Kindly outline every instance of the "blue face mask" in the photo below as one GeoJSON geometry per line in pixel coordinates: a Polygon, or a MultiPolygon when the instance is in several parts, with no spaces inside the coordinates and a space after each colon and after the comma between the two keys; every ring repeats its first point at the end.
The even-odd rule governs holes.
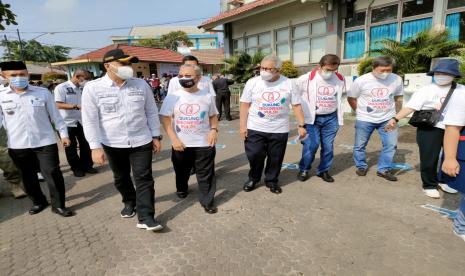
{"type": "Polygon", "coordinates": [[[19,89],[22,89],[26,88],[29,82],[29,78],[27,77],[14,77],[9,80],[10,86],[12,86],[19,89]]]}

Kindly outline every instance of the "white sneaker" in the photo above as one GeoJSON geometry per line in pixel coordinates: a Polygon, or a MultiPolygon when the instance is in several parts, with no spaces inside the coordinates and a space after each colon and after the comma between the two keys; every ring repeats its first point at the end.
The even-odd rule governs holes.
{"type": "Polygon", "coordinates": [[[438,190],[436,189],[425,189],[423,190],[426,196],[433,198],[438,199],[440,198],[440,194],[438,190]]]}
{"type": "Polygon", "coordinates": [[[465,242],[465,234],[459,234],[454,230],[453,229],[453,233],[460,238],[462,238],[465,242]]]}
{"type": "Polygon", "coordinates": [[[439,183],[438,185],[442,191],[446,192],[447,193],[454,194],[458,193],[458,191],[448,186],[447,184],[439,183]]]}

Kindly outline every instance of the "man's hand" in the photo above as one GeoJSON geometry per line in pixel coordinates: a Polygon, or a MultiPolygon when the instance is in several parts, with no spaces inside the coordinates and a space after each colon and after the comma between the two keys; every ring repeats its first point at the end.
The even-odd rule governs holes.
{"type": "Polygon", "coordinates": [[[302,127],[298,127],[298,133],[300,138],[304,138],[307,134],[307,133],[306,129],[302,127]]]}
{"type": "Polygon", "coordinates": [[[446,174],[452,177],[456,177],[459,174],[460,170],[460,165],[456,159],[445,159],[442,166],[442,171],[446,174]]]}
{"type": "Polygon", "coordinates": [[[105,162],[105,154],[103,149],[102,148],[92,149],[92,160],[95,164],[99,165],[103,165],[105,162]]]}
{"type": "Polygon", "coordinates": [[[69,147],[71,144],[71,142],[69,138],[67,137],[63,138],[62,137],[61,142],[64,147],[69,147]]]}
{"type": "Polygon", "coordinates": [[[391,121],[390,119],[386,125],[385,124],[384,130],[387,132],[393,131],[397,126],[397,123],[395,119],[391,119],[391,121]]]}
{"type": "Polygon", "coordinates": [[[208,135],[208,142],[211,147],[214,147],[216,145],[217,141],[218,134],[216,130],[212,129],[212,131],[211,129],[208,135]]]}
{"type": "Polygon", "coordinates": [[[245,141],[248,135],[247,128],[245,127],[246,128],[241,127],[240,130],[240,136],[243,141],[245,141]]]}
{"type": "Polygon", "coordinates": [[[161,150],[161,144],[159,139],[154,138],[153,141],[153,152],[156,153],[160,152],[161,150]]]}
{"type": "Polygon", "coordinates": [[[172,146],[175,151],[179,151],[183,152],[186,147],[185,146],[177,137],[176,139],[172,141],[172,146]]]}

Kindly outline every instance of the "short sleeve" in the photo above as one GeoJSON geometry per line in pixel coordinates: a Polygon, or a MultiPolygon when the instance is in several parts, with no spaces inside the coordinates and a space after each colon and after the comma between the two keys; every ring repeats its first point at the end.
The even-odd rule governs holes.
{"type": "Polygon", "coordinates": [[[174,112],[174,107],[178,97],[174,94],[176,93],[171,93],[173,94],[168,94],[164,100],[162,106],[161,106],[159,114],[163,116],[172,116],[174,112]]]}
{"type": "Polygon", "coordinates": [[[219,113],[216,106],[215,100],[216,99],[212,96],[209,97],[210,101],[209,116],[209,117],[214,116],[219,114],[219,113]]]}
{"type": "Polygon", "coordinates": [[[359,78],[355,79],[352,84],[350,88],[347,92],[347,96],[353,98],[357,98],[360,96],[361,92],[361,88],[359,83],[361,82],[360,76],[359,78]]]}
{"type": "Polygon", "coordinates": [[[465,91],[458,91],[461,93],[454,93],[447,106],[447,110],[444,119],[442,123],[445,125],[458,126],[465,126],[465,107],[464,109],[465,103],[465,91]]]}
{"type": "Polygon", "coordinates": [[[57,87],[56,87],[53,94],[54,94],[55,103],[56,102],[61,102],[65,103],[66,101],[66,89],[64,85],[62,85],[57,87]]]}
{"type": "Polygon", "coordinates": [[[394,94],[396,96],[403,96],[404,92],[404,87],[403,82],[401,77],[398,77],[398,84],[396,88],[396,90],[394,94]]]}
{"type": "Polygon", "coordinates": [[[422,90],[419,90],[414,93],[409,101],[406,106],[408,108],[410,108],[417,111],[422,109],[423,106],[426,99],[425,94],[422,90]]]}
{"type": "Polygon", "coordinates": [[[249,103],[253,102],[252,101],[252,91],[255,85],[254,86],[255,80],[253,79],[249,79],[251,80],[248,80],[243,90],[240,100],[240,102],[249,103]]]}
{"type": "Polygon", "coordinates": [[[291,97],[291,101],[290,101],[292,105],[297,105],[301,104],[301,92],[299,88],[299,85],[294,81],[290,80],[291,97]]]}

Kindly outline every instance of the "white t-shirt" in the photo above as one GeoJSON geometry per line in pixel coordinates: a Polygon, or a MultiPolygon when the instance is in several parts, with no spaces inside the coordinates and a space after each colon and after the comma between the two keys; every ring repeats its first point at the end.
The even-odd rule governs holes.
{"type": "Polygon", "coordinates": [[[333,74],[332,78],[325,80],[317,73],[315,77],[317,91],[316,92],[316,115],[324,115],[333,113],[337,110],[338,106],[337,93],[336,87],[339,85],[337,77],[333,74]]]}
{"type": "Polygon", "coordinates": [[[208,147],[208,135],[210,131],[210,126],[209,117],[214,116],[218,114],[215,103],[214,97],[210,94],[208,90],[204,89],[194,93],[186,92],[183,88],[174,93],[168,94],[164,101],[160,111],[160,115],[173,117],[173,128],[177,136],[186,147],[208,147]]]}
{"type": "Polygon", "coordinates": [[[243,91],[240,101],[246,103],[251,103],[248,116],[247,127],[249,129],[269,133],[285,133],[289,132],[289,114],[291,106],[301,104],[301,100],[300,93],[293,81],[283,76],[276,81],[272,82],[265,81],[259,76],[248,80],[243,91]]]}
{"type": "MultiPolygon", "coordinates": [[[[439,86],[435,84],[431,84],[421,88],[413,94],[406,107],[416,110],[416,111],[421,110],[440,110],[443,103],[450,89],[450,85],[448,86],[439,86]]],[[[441,121],[437,123],[435,127],[439,128],[444,129],[445,127],[441,119],[441,121]]],[[[453,92],[456,93],[457,91],[453,92]]]]}
{"type": "Polygon", "coordinates": [[[355,98],[357,99],[357,108],[356,112],[357,116],[357,120],[374,123],[381,123],[387,121],[396,115],[394,96],[403,96],[403,83],[401,78],[395,74],[391,74],[384,80],[377,78],[371,73],[366,74],[361,76],[356,79],[351,86],[350,91],[348,91],[348,97],[355,98]]]}
{"type": "Polygon", "coordinates": [[[456,89],[449,102],[445,114],[444,119],[442,123],[445,125],[458,126],[465,126],[465,86],[458,84],[456,89]]]}
{"type": "MultiPolygon", "coordinates": [[[[215,90],[214,90],[211,79],[208,77],[204,76],[203,75],[198,84],[198,88],[201,90],[205,90],[204,89],[208,90],[208,92],[214,96],[216,96],[215,90]]],[[[172,93],[183,89],[179,82],[179,78],[178,77],[174,77],[170,80],[169,84],[167,94],[171,94],[172,93]]]]}

